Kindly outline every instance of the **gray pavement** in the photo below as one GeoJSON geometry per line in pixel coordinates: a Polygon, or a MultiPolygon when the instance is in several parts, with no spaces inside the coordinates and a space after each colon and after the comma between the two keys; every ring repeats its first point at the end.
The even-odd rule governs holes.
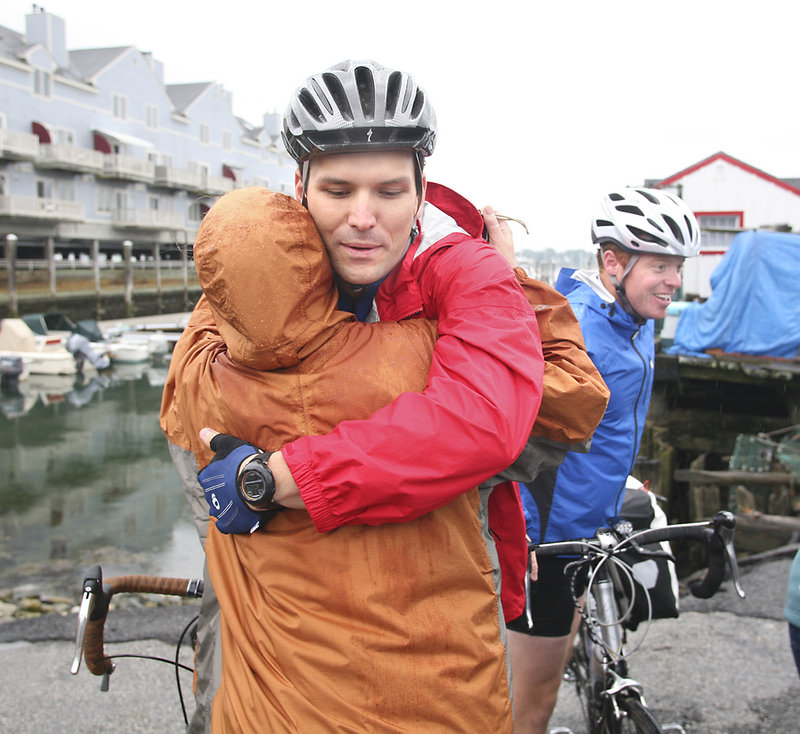
{"type": "MultiPolygon", "coordinates": [[[[781,619],[792,547],[742,566],[742,579],[748,599],[739,601],[728,582],[712,600],[704,601],[683,597],[680,619],[654,621],[641,648],[631,660],[631,673],[645,685],[645,698],[664,723],[681,723],[689,734],[798,734],[800,730],[800,683],[788,645],[786,623],[781,619]]],[[[108,692],[99,692],[99,681],[82,666],[78,676],[70,676],[76,616],[50,616],[0,623],[0,731],[20,733],[127,732],[183,732],[184,728],[173,668],[162,663],[120,658],[108,692]]],[[[110,612],[106,637],[109,653],[143,653],[174,659],[177,638],[196,610],[190,605],[146,609],[121,609],[110,612]]],[[[572,689],[565,684],[551,725],[569,727],[576,734],[585,731],[572,689]]],[[[188,706],[191,710],[191,675],[180,674],[188,706]]],[[[186,646],[181,653],[183,663],[191,663],[191,650],[186,646]]]]}

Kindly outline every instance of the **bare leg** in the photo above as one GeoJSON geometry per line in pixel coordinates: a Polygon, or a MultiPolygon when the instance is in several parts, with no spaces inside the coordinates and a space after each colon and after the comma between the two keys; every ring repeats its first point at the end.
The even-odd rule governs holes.
{"type": "Polygon", "coordinates": [[[560,637],[538,637],[510,630],[508,632],[508,644],[513,676],[514,734],[546,734],[549,722],[556,704],[565,667],[571,656],[573,642],[580,618],[576,611],[570,634],[560,637]]]}

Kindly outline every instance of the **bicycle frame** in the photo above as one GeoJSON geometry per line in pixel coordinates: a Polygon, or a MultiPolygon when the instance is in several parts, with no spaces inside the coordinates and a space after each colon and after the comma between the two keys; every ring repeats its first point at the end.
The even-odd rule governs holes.
{"type": "MultiPolygon", "coordinates": [[[[587,722],[590,732],[602,731],[603,722],[612,719],[619,725],[627,715],[627,706],[620,706],[620,697],[636,698],[646,710],[642,684],[628,676],[624,645],[626,638],[614,589],[613,569],[604,561],[600,561],[593,569],[591,583],[587,593],[576,645],[582,646],[585,657],[578,656],[588,663],[584,671],[573,670],[577,685],[586,687],[585,694],[588,700],[595,702],[592,720],[587,722]],[[580,680],[586,675],[586,682],[580,680]]],[[[598,539],[604,547],[612,547],[615,542],[613,536],[598,534],[598,539]]],[[[617,727],[607,727],[612,731],[617,727]]]]}
{"type": "Polygon", "coordinates": [[[633,570],[618,557],[621,550],[630,549],[643,556],[672,556],[662,551],[649,551],[639,545],[680,538],[707,542],[709,553],[709,568],[702,581],[690,583],[690,592],[701,598],[708,598],[717,590],[723,578],[726,559],[730,567],[734,587],[739,596],[745,598],[739,580],[732,540],[735,521],[730,513],[720,512],[710,521],[646,529],[634,533],[622,524],[613,529],[600,529],[594,538],[534,545],[532,549],[545,555],[576,556],[576,561],[567,565],[565,574],[585,564],[589,569],[585,601],[582,606],[573,586],[573,597],[582,619],[568,668],[582,703],[589,734],[622,734],[627,731],[642,734],[661,734],[668,731],[686,733],[678,723],[662,727],[647,706],[641,684],[629,676],[625,645],[628,637],[623,623],[630,609],[621,610],[617,591],[634,584],[633,570]]]}

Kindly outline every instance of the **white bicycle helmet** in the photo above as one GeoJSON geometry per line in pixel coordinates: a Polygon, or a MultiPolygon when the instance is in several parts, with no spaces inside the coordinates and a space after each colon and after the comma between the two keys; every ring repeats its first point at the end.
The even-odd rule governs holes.
{"type": "Polygon", "coordinates": [[[625,188],[604,196],[599,212],[592,220],[592,239],[595,244],[614,243],[625,250],[638,255],[643,253],[692,257],[698,255],[700,241],[699,226],[693,213],[681,199],[665,191],[643,188],[625,188]]]}
{"type": "Polygon", "coordinates": [[[355,61],[347,60],[311,77],[295,92],[284,116],[282,136],[288,152],[300,164],[319,153],[368,151],[375,149],[407,149],[415,152],[419,161],[433,152],[436,134],[436,118],[426,94],[407,73],[387,68],[372,61],[355,61]]]}

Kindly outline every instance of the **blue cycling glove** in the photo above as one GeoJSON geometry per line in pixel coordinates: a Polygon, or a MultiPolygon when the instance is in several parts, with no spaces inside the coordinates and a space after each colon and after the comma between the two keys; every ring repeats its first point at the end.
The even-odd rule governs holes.
{"type": "Polygon", "coordinates": [[[216,452],[211,462],[197,475],[209,505],[209,514],[217,519],[216,527],[223,533],[251,533],[257,529],[262,522],[276,513],[254,511],[244,502],[237,486],[237,480],[239,469],[243,462],[256,454],[264,454],[262,450],[233,436],[218,433],[210,442],[210,448],[216,452]]]}

